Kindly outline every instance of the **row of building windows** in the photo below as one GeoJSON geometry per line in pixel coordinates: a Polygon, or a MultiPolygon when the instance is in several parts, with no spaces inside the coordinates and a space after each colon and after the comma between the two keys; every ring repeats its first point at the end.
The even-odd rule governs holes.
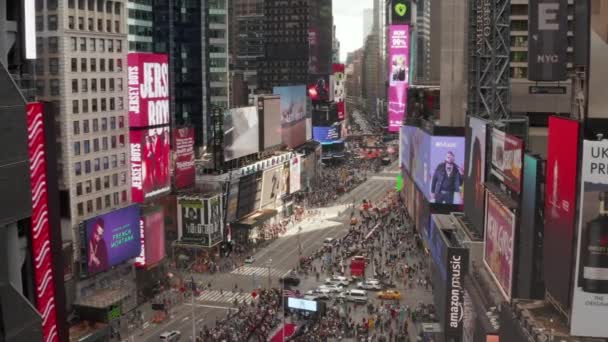
{"type": "MultiPolygon", "coordinates": [[[[102,131],[108,131],[108,126],[110,130],[115,130],[117,127],[117,121],[115,115],[109,118],[109,127],[108,125],[108,118],[100,118],[102,119],[95,118],[90,120],[88,119],[82,120],[82,122],[77,120],[73,122],[73,135],[79,135],[81,131],[81,123],[82,125],[82,132],[85,133],[102,131]],[[91,123],[91,126],[88,124],[91,123]]],[[[125,121],[123,116],[118,116],[118,129],[124,128],[124,121],[125,121]]],[[[107,141],[103,145],[107,145],[107,141]]],[[[108,139],[105,136],[104,139],[108,139]]]]}
{"type": "MultiPolygon", "coordinates": [[[[92,193],[94,191],[101,191],[103,187],[103,189],[109,189],[111,180],[112,178],[112,183],[115,187],[118,186],[119,178],[119,174],[117,173],[111,175],[103,176],[103,181],[101,177],[97,177],[94,182],[91,180],[76,183],[76,195],[79,196],[92,193]]],[[[122,184],[126,184],[126,172],[120,173],[120,175],[122,184]]]]}
{"type": "MultiPolygon", "coordinates": [[[[78,58],[71,58],[71,72],[88,72],[86,71],[94,72],[98,72],[97,65],[97,58],[92,58],[89,59],[85,58],[80,58],[80,64],[78,58]]],[[[107,61],[107,72],[121,72],[123,67],[123,60],[119,58],[118,59],[109,58],[107,61]]],[[[99,72],[106,72],[106,59],[100,57],[99,62],[99,72]]]]}
{"type": "MultiPolygon", "coordinates": [[[[116,89],[122,92],[123,86],[122,78],[116,78],[118,79],[110,78],[99,78],[99,91],[104,92],[107,90],[112,92],[116,89]],[[118,81],[117,87],[115,87],[116,81],[114,80],[118,81]]],[[[89,91],[89,84],[88,79],[81,79],[80,81],[77,79],[72,79],[71,84],[71,92],[76,93],[80,92],[85,93],[89,91]],[[79,82],[81,87],[79,89],[79,82]]],[[[98,92],[98,79],[92,78],[90,85],[90,92],[98,92]]],[[[122,103],[122,97],[117,102],[122,103]]],[[[122,109],[121,106],[117,109],[122,109]]]]}
{"type": "MultiPolygon", "coordinates": [[[[86,30],[91,31],[103,32],[114,33],[122,33],[120,20],[113,20],[114,26],[112,29],[112,20],[106,20],[105,31],[104,28],[104,23],[103,19],[97,19],[97,25],[95,28],[95,23],[93,18],[87,18],[86,30]]],[[[85,30],[85,17],[78,17],[76,25],[76,18],[73,16],[68,16],[68,28],[72,30],[77,29],[83,31],[85,30]]]]}
{"type": "MultiPolygon", "coordinates": [[[[88,52],[116,52],[118,53],[122,52],[122,41],[120,40],[107,39],[97,38],[88,38],[88,52]]],[[[80,38],[79,40],[75,37],[71,37],[70,40],[71,51],[87,52],[87,38],[80,38]]]]}
{"type": "MultiPolygon", "coordinates": [[[[86,213],[89,214],[94,211],[93,206],[93,200],[87,200],[86,202],[82,202],[77,204],[77,214],[82,217],[85,213],[85,203],[86,203],[86,213]]],[[[113,196],[113,205],[116,206],[122,203],[126,203],[128,199],[127,192],[128,191],[124,190],[119,194],[119,192],[114,192],[112,198],[113,196]]],[[[109,208],[112,204],[110,195],[105,195],[105,197],[97,197],[95,203],[95,210],[99,211],[102,210],[102,198],[104,198],[105,208],[109,208]]]]}
{"type": "MultiPolygon", "coordinates": [[[[104,112],[108,110],[112,111],[115,110],[120,110],[124,109],[124,101],[122,97],[118,97],[116,98],[108,98],[110,99],[102,98],[100,99],[94,98],[90,100],[91,104],[91,113],[95,113],[99,111],[104,112]]],[[[84,99],[80,100],[72,100],[72,113],[77,114],[81,113],[85,114],[89,112],[89,99],[84,99]],[[82,101],[82,106],[78,106],[80,101],[82,101]]],[[[123,119],[119,118],[119,128],[123,128],[123,119]]],[[[111,130],[115,128],[111,126],[111,130]]]]}
{"type": "Polygon", "coordinates": [[[78,10],[85,10],[85,3],[87,11],[95,11],[103,13],[105,8],[105,13],[112,14],[112,12],[117,15],[120,15],[121,11],[121,4],[122,3],[118,2],[99,0],[68,0],[68,8],[75,9],[77,4],[78,10]],[[105,6],[103,5],[105,1],[105,6]]]}
{"type": "MultiPolygon", "coordinates": [[[[104,157],[102,158],[95,158],[92,160],[79,161],[74,164],[74,171],[76,176],[79,176],[83,174],[89,174],[93,172],[97,172],[101,171],[102,165],[103,162],[103,169],[106,170],[110,168],[110,161],[108,157],[104,157]]],[[[124,152],[121,156],[120,166],[126,166],[126,157],[124,152]]],[[[117,168],[116,155],[112,155],[112,168],[117,168]]],[[[83,145],[90,141],[88,140],[83,141],[83,145]]],[[[78,144],[81,142],[75,142],[74,145],[78,144]]],[[[115,136],[112,137],[115,138],[115,136]]]]}

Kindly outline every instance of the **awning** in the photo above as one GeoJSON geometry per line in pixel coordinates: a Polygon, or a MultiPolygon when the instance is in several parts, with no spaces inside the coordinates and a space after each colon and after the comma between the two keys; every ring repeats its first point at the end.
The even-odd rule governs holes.
{"type": "Polygon", "coordinates": [[[231,226],[234,228],[245,228],[249,229],[261,226],[262,225],[271,218],[277,215],[278,211],[273,209],[263,209],[255,212],[232,224],[231,226]]]}

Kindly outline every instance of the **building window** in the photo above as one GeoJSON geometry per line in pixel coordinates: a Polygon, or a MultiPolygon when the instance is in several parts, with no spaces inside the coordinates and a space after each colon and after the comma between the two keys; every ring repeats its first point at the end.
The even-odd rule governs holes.
{"type": "Polygon", "coordinates": [[[86,79],[82,79],[81,82],[82,92],[88,92],[88,80],[86,79]]]}
{"type": "MultiPolygon", "coordinates": [[[[101,78],[100,81],[100,90],[103,92],[107,91],[106,90],[106,80],[105,78],[101,78]]],[[[102,106],[102,110],[104,110],[103,108],[103,104],[102,106]]]]}
{"type": "Polygon", "coordinates": [[[71,43],[71,51],[77,51],[77,39],[75,37],[71,37],[70,39],[71,43]]]}
{"type": "Polygon", "coordinates": [[[112,130],[116,129],[116,117],[111,117],[110,120],[110,127],[112,130]]]}
{"type": "Polygon", "coordinates": [[[72,72],[76,72],[78,71],[77,68],[77,58],[71,58],[71,70],[72,72]]]}
{"type": "Polygon", "coordinates": [[[113,193],[113,201],[114,205],[118,205],[119,203],[119,194],[120,193],[117,192],[113,193]]]}
{"type": "Polygon", "coordinates": [[[126,153],[121,153],[120,158],[120,165],[122,166],[126,165],[126,153]]]}
{"type": "Polygon", "coordinates": [[[88,18],[87,21],[87,29],[90,31],[94,31],[94,22],[93,18],[88,18]]]}
{"type": "Polygon", "coordinates": [[[75,7],[75,0],[68,0],[68,7],[72,9],[76,8],[75,7]]]}
{"type": "Polygon", "coordinates": [[[89,131],[89,120],[83,120],[83,132],[85,133],[89,133],[90,129],[89,131]]]}
{"type": "Polygon", "coordinates": [[[123,79],[118,77],[117,82],[118,91],[122,91],[123,89],[123,79]]]}
{"type": "Polygon", "coordinates": [[[98,132],[99,130],[99,123],[98,119],[93,119],[92,122],[93,132],[98,132]]]}
{"type": "Polygon", "coordinates": [[[110,98],[109,101],[109,108],[111,111],[115,110],[115,102],[114,98],[110,98]]]}
{"type": "MultiPolygon", "coordinates": [[[[45,81],[43,80],[36,80],[36,94],[39,96],[44,96],[45,94],[45,81]]],[[[39,70],[38,68],[37,71],[39,70]]]]}
{"type": "Polygon", "coordinates": [[[57,15],[49,15],[48,18],[48,30],[51,31],[56,31],[58,26],[57,15]]]}
{"type": "Polygon", "coordinates": [[[120,53],[121,51],[122,53],[122,42],[121,40],[117,40],[116,43],[116,51],[120,53]]]}
{"type": "Polygon", "coordinates": [[[115,168],[118,166],[117,161],[117,155],[112,155],[112,167],[115,168]]]}
{"type": "Polygon", "coordinates": [[[35,3],[35,10],[38,11],[42,11],[43,9],[43,1],[41,0],[36,0],[35,3]]]}
{"type": "Polygon", "coordinates": [[[106,195],[104,198],[105,206],[107,208],[109,208],[111,205],[111,199],[110,195],[106,195]]]}
{"type": "Polygon", "coordinates": [[[79,30],[84,30],[84,19],[83,17],[79,17],[78,20],[78,26],[79,30]]]}
{"type": "Polygon", "coordinates": [[[99,140],[100,139],[96,138],[94,139],[93,140],[93,152],[98,152],[99,150],[99,140]]]}
{"type": "Polygon", "coordinates": [[[36,31],[43,31],[44,29],[43,17],[41,16],[36,16],[35,21],[35,25],[36,31]]]}
{"type": "Polygon", "coordinates": [[[90,68],[91,72],[96,72],[97,68],[96,67],[96,60],[95,58],[91,58],[90,61],[90,68]]]}
{"type": "Polygon", "coordinates": [[[102,201],[101,197],[97,197],[99,198],[96,198],[96,210],[98,210],[98,211],[102,209],[102,201]]]}
{"type": "Polygon", "coordinates": [[[120,33],[121,29],[120,31],[120,21],[116,20],[115,22],[114,20],[114,32],[116,33],[120,33]]]}
{"type": "Polygon", "coordinates": [[[94,161],[94,171],[100,171],[100,160],[99,158],[95,158],[94,161]]]}
{"type": "Polygon", "coordinates": [[[117,71],[120,72],[122,71],[122,59],[118,58],[120,59],[116,59],[116,63],[117,71]]]}
{"type": "Polygon", "coordinates": [[[111,148],[114,149],[117,147],[117,141],[116,136],[111,136],[111,148]]]}
{"type": "Polygon", "coordinates": [[[102,112],[106,111],[107,109],[107,103],[105,98],[103,98],[100,100],[101,104],[100,108],[102,112]]]}
{"type": "Polygon", "coordinates": [[[91,91],[93,92],[97,92],[97,79],[93,78],[92,80],[91,78],[91,91]]]}
{"type": "Polygon", "coordinates": [[[69,16],[68,19],[68,28],[70,29],[74,29],[75,21],[75,20],[74,16],[69,16]]]}
{"type": "Polygon", "coordinates": [[[104,176],[104,188],[106,189],[110,187],[110,177],[108,176],[104,176]]]}
{"type": "Polygon", "coordinates": [[[127,200],[127,192],[128,191],[124,190],[121,192],[121,196],[122,202],[126,202],[127,200]]]}
{"type": "Polygon", "coordinates": [[[103,30],[103,21],[102,19],[98,19],[97,22],[97,30],[98,32],[102,32],[103,30]]]}
{"type": "Polygon", "coordinates": [[[74,142],[74,155],[76,156],[80,155],[81,151],[80,146],[80,142],[76,141],[78,142],[74,142]]]}
{"type": "Polygon", "coordinates": [[[85,9],[85,1],[83,0],[78,0],[78,9],[83,10],[85,9]]]}
{"type": "Polygon", "coordinates": [[[92,112],[97,112],[98,110],[98,108],[97,103],[98,103],[97,99],[92,99],[91,102],[92,108],[92,112]]]}
{"type": "Polygon", "coordinates": [[[112,59],[108,59],[108,70],[109,72],[113,72],[114,70],[114,60],[112,59]]]}
{"type": "Polygon", "coordinates": [[[106,13],[110,14],[112,13],[112,9],[113,5],[112,1],[107,1],[106,4],[106,13]]]}
{"type": "Polygon", "coordinates": [[[48,37],[49,54],[50,53],[57,53],[58,51],[58,37],[48,37]]]}
{"type": "Polygon", "coordinates": [[[109,81],[109,91],[113,92],[114,90],[114,82],[115,84],[114,78],[110,78],[109,81]]]}
{"type": "Polygon", "coordinates": [[[94,11],[95,9],[95,0],[88,0],[87,3],[87,9],[90,11],[94,11]]]}
{"type": "Polygon", "coordinates": [[[118,119],[118,124],[119,128],[124,128],[124,121],[125,121],[123,116],[119,116],[118,119]]]}
{"type": "Polygon", "coordinates": [[[101,72],[105,72],[105,60],[104,58],[100,58],[100,70],[101,72]]]}
{"type": "Polygon", "coordinates": [[[101,129],[102,131],[106,131],[107,129],[107,118],[101,118],[101,129]]]}
{"type": "Polygon", "coordinates": [[[108,149],[108,138],[106,137],[102,137],[102,149],[103,151],[107,151],[108,149]]]}
{"type": "Polygon", "coordinates": [[[117,106],[119,110],[123,110],[124,108],[124,106],[123,97],[118,97],[117,100],[117,106]]]}
{"type": "Polygon", "coordinates": [[[86,72],[87,70],[87,59],[85,58],[81,58],[81,72],[86,72]]]}
{"type": "Polygon", "coordinates": [[[86,180],[84,184],[85,192],[86,193],[88,194],[92,192],[92,184],[91,180],[86,180]]]}
{"type": "Polygon", "coordinates": [[[96,50],[96,39],[94,38],[89,38],[89,49],[91,52],[95,52],[96,50]]]}
{"type": "Polygon", "coordinates": [[[50,82],[50,95],[53,96],[58,96],[60,92],[59,89],[60,89],[59,84],[59,80],[57,79],[51,79],[50,82]]]}
{"type": "Polygon", "coordinates": [[[103,169],[106,170],[109,168],[109,157],[105,156],[104,158],[103,156],[103,169]]]}
{"type": "Polygon", "coordinates": [[[83,99],[82,102],[82,113],[88,113],[88,99],[83,99]]]}
{"type": "Polygon", "coordinates": [[[92,200],[87,200],[86,205],[87,203],[87,213],[92,213],[93,211],[93,205],[92,200]]]}
{"type": "Polygon", "coordinates": [[[121,134],[120,136],[119,134],[119,147],[121,147],[121,148],[125,146],[126,141],[125,139],[125,135],[121,134]]]}
{"type": "MultiPolygon", "coordinates": [[[[85,140],[83,143],[84,151],[85,154],[89,154],[90,152],[90,142],[89,140],[85,140]]],[[[85,170],[86,168],[86,161],[85,163],[85,170]]]]}
{"type": "Polygon", "coordinates": [[[80,38],[80,51],[85,52],[87,51],[86,46],[86,38],[80,38]]]}
{"type": "Polygon", "coordinates": [[[119,15],[120,15],[121,11],[121,8],[120,3],[116,2],[114,5],[114,14],[119,15]]]}
{"type": "Polygon", "coordinates": [[[38,54],[40,54],[44,52],[44,38],[38,37],[36,39],[36,49],[38,54]]]}
{"type": "Polygon", "coordinates": [[[49,58],[49,73],[52,75],[57,75],[59,70],[59,59],[57,58],[49,58]]]}
{"type": "Polygon", "coordinates": [[[110,33],[112,32],[112,21],[110,20],[106,20],[106,31],[110,33]]]}
{"type": "Polygon", "coordinates": [[[47,0],[47,9],[50,10],[56,10],[58,5],[58,1],[56,0],[47,0]]]}
{"type": "Polygon", "coordinates": [[[73,79],[72,82],[72,93],[78,93],[78,81],[77,79],[73,79]]]}
{"type": "Polygon", "coordinates": [[[84,214],[83,203],[78,203],[77,206],[77,213],[79,216],[83,216],[84,214]]]}
{"type": "Polygon", "coordinates": [[[85,163],[85,174],[87,174],[91,173],[91,165],[90,160],[86,160],[85,163]]]}
{"type": "Polygon", "coordinates": [[[76,135],[80,134],[80,125],[79,121],[74,121],[73,124],[73,134],[76,135]]]}
{"type": "Polygon", "coordinates": [[[76,194],[77,196],[81,196],[82,194],[82,183],[80,182],[79,181],[76,185],[76,194]]]}
{"type": "Polygon", "coordinates": [[[115,187],[119,186],[118,185],[118,174],[113,174],[112,177],[112,185],[115,187]]]}
{"type": "Polygon", "coordinates": [[[82,171],[82,169],[81,162],[76,162],[74,165],[75,175],[77,176],[81,175],[82,171]]]}
{"type": "Polygon", "coordinates": [[[97,11],[99,12],[103,12],[103,0],[97,0],[97,11]]]}
{"type": "Polygon", "coordinates": [[[79,112],[79,101],[77,100],[73,100],[72,103],[72,113],[74,114],[78,114],[79,112]]]}

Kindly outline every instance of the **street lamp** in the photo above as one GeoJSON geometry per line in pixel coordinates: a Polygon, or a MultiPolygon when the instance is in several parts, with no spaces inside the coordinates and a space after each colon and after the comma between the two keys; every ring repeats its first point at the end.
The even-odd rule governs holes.
{"type": "Polygon", "coordinates": [[[298,266],[299,266],[302,255],[301,244],[300,238],[300,234],[302,230],[302,228],[300,225],[298,228],[297,240],[298,246],[298,266]]]}
{"type": "Polygon", "coordinates": [[[269,258],[267,262],[268,272],[268,288],[270,291],[271,285],[271,270],[272,258],[269,258]]]}

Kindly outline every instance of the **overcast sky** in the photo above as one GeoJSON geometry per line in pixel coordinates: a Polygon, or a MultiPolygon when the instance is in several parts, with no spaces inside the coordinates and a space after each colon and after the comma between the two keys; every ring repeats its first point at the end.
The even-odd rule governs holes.
{"type": "Polygon", "coordinates": [[[373,4],[372,0],[333,0],[333,7],[334,25],[336,25],[336,35],[341,44],[340,49],[340,58],[343,63],[346,59],[347,52],[351,52],[359,48],[363,45],[363,10],[366,8],[372,8],[373,4]]]}

